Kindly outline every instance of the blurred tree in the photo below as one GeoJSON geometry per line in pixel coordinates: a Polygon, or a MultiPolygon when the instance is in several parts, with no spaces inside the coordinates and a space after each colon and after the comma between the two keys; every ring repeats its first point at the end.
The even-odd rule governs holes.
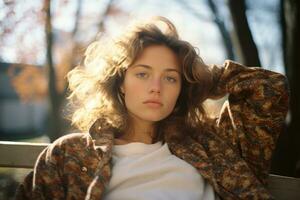
{"type": "Polygon", "coordinates": [[[1,57],[9,57],[15,63],[38,64],[32,61],[40,61],[38,60],[44,56],[41,56],[45,46],[39,44],[41,43],[43,38],[40,36],[43,31],[43,27],[40,25],[44,22],[43,20],[40,3],[36,3],[31,6],[25,6],[26,2],[6,1],[2,2],[4,3],[0,3],[1,7],[0,28],[0,43],[1,57]],[[16,43],[19,48],[12,48],[16,43]],[[34,43],[32,41],[34,36],[34,43]]]}
{"type": "Polygon", "coordinates": [[[46,46],[46,64],[48,76],[48,90],[50,106],[49,117],[50,115],[49,128],[49,136],[51,141],[60,136],[63,135],[64,130],[62,128],[61,107],[61,103],[63,99],[63,95],[58,91],[56,84],[57,80],[55,72],[55,68],[53,60],[53,38],[51,18],[52,18],[51,13],[51,0],[44,0],[44,11],[46,15],[45,20],[45,24],[46,46]]]}
{"type": "Polygon", "coordinates": [[[235,58],[233,47],[231,39],[230,34],[225,25],[223,18],[219,12],[218,10],[218,6],[216,6],[216,3],[212,0],[207,0],[207,3],[213,14],[213,19],[210,19],[204,16],[203,15],[202,13],[197,10],[186,1],[178,0],[177,1],[177,3],[181,5],[191,13],[195,16],[202,20],[207,21],[213,21],[219,30],[221,35],[223,44],[225,49],[226,55],[227,53],[226,58],[229,59],[234,60],[235,58]]]}
{"type": "Polygon", "coordinates": [[[77,7],[74,20],[74,27],[70,35],[68,36],[71,43],[70,47],[55,48],[56,52],[54,52],[54,48],[55,42],[53,39],[52,13],[51,8],[51,0],[44,0],[45,24],[46,48],[46,61],[48,84],[48,96],[50,104],[49,115],[48,131],[48,135],[51,141],[63,135],[69,127],[67,123],[62,115],[63,104],[65,100],[67,91],[67,83],[65,77],[69,70],[73,68],[76,64],[78,60],[79,55],[77,51],[81,44],[77,42],[75,38],[79,27],[79,21],[81,16],[82,0],[77,0],[77,7]],[[54,53],[60,54],[61,58],[59,62],[54,62],[54,53]]]}
{"type": "Polygon", "coordinates": [[[105,27],[104,24],[106,20],[107,17],[111,14],[113,14],[114,10],[113,4],[114,0],[109,0],[108,4],[107,5],[106,9],[103,15],[101,16],[103,17],[99,20],[98,29],[99,31],[97,32],[101,33],[105,31],[105,27]]]}
{"type": "Polygon", "coordinates": [[[300,177],[300,133],[299,135],[300,125],[299,121],[300,117],[300,104],[299,106],[300,98],[300,80],[298,76],[300,75],[300,58],[299,60],[300,52],[300,2],[295,0],[281,0],[282,26],[283,42],[284,58],[286,74],[288,78],[291,93],[290,100],[290,119],[287,128],[286,134],[281,135],[278,142],[278,146],[273,162],[275,167],[273,168],[274,173],[277,173],[290,176],[300,177]]]}
{"type": "Polygon", "coordinates": [[[234,54],[232,41],[230,36],[229,32],[226,27],[223,19],[224,19],[221,15],[218,10],[218,6],[216,6],[216,3],[212,0],[207,0],[208,5],[210,8],[215,17],[214,16],[214,21],[220,31],[227,54],[227,59],[234,60],[235,60],[235,56],[234,54]]]}
{"type": "Polygon", "coordinates": [[[44,68],[38,67],[33,65],[23,64],[10,64],[10,66],[8,69],[8,76],[11,77],[11,83],[15,89],[19,96],[22,101],[27,102],[32,101],[33,99],[37,100],[41,100],[41,99],[46,97],[47,95],[47,85],[45,77],[45,72],[44,68]]]}
{"type": "MultiPolygon", "coordinates": [[[[240,55],[242,59],[242,63],[248,66],[261,66],[257,48],[252,36],[249,26],[246,14],[246,11],[245,0],[240,0],[236,1],[232,0],[228,0],[228,4],[231,12],[234,29],[237,39],[238,42],[235,46],[235,48],[240,50],[240,55]]],[[[232,40],[235,41],[237,40],[232,40]]]]}

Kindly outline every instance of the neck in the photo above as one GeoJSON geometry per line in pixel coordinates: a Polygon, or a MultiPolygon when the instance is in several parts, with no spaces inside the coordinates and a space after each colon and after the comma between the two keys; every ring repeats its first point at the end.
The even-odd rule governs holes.
{"type": "Polygon", "coordinates": [[[155,126],[153,122],[149,122],[133,119],[135,120],[131,120],[130,126],[124,131],[124,134],[118,139],[124,140],[128,143],[133,142],[140,142],[148,144],[152,144],[152,141],[155,134],[155,126]]]}

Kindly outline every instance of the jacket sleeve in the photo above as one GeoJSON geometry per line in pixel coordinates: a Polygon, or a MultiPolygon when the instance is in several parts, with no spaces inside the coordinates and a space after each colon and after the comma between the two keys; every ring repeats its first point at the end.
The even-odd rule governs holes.
{"type": "Polygon", "coordinates": [[[65,194],[63,185],[62,180],[61,173],[58,166],[63,162],[62,157],[63,153],[61,148],[56,144],[51,144],[42,151],[38,157],[33,171],[28,174],[23,182],[18,187],[16,195],[16,199],[26,199],[30,200],[41,199],[65,199],[65,194]]]}
{"type": "Polygon", "coordinates": [[[254,67],[246,67],[240,64],[230,61],[226,61],[223,68],[219,68],[214,66],[212,70],[217,76],[217,83],[214,92],[215,97],[221,94],[229,94],[228,99],[224,104],[215,125],[216,132],[223,138],[238,152],[261,182],[266,184],[270,162],[277,138],[283,129],[288,108],[288,96],[289,92],[286,77],[281,74],[260,68],[254,67]]]}

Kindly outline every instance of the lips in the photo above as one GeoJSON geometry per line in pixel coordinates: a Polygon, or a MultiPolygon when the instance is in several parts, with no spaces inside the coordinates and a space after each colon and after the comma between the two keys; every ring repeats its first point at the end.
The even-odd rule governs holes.
{"type": "Polygon", "coordinates": [[[160,101],[154,100],[147,100],[142,103],[144,104],[155,107],[161,107],[163,105],[160,101]]]}

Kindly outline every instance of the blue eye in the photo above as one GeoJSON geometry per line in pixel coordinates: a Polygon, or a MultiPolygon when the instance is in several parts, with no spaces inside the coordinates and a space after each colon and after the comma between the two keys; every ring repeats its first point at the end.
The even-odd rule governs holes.
{"type": "Polygon", "coordinates": [[[139,72],[141,73],[136,73],[135,76],[139,78],[147,78],[148,76],[148,74],[144,72],[139,72]]]}
{"type": "Polygon", "coordinates": [[[173,83],[177,82],[177,80],[175,78],[168,76],[165,78],[168,82],[173,83]]]}

